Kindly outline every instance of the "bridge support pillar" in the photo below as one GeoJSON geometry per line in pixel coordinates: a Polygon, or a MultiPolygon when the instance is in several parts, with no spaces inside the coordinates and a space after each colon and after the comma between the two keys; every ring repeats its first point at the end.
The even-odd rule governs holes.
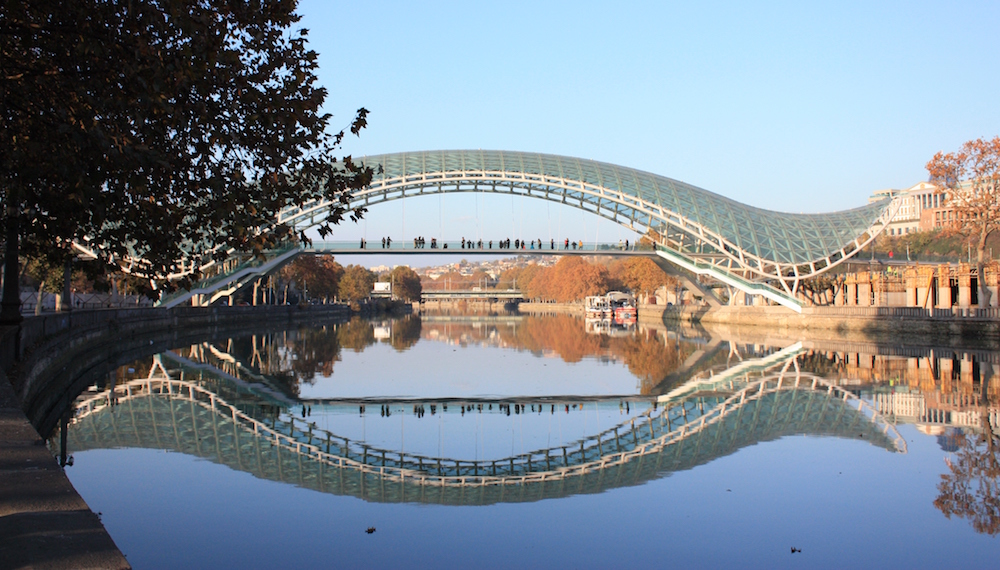
{"type": "Polygon", "coordinates": [[[719,307],[723,305],[721,301],[712,290],[699,283],[697,277],[690,274],[686,271],[680,270],[677,266],[660,256],[657,256],[652,259],[665,273],[676,277],[684,288],[696,295],[700,295],[706,303],[713,307],[719,307]]]}
{"type": "Polygon", "coordinates": [[[873,305],[873,296],[872,285],[869,281],[868,283],[861,283],[857,284],[857,306],[869,306],[873,305]]]}
{"type": "Polygon", "coordinates": [[[948,309],[952,308],[953,304],[951,287],[947,284],[946,279],[941,279],[938,283],[944,283],[944,286],[939,286],[937,298],[938,298],[937,308],[948,309]]]}
{"type": "Polygon", "coordinates": [[[971,286],[967,283],[962,283],[959,287],[959,294],[958,305],[963,308],[968,308],[972,306],[971,299],[972,301],[971,286]]]}

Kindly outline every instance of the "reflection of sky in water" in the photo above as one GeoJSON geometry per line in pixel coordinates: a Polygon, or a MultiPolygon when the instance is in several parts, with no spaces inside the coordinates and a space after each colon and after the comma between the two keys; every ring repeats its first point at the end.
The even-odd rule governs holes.
{"type": "MultiPolygon", "coordinates": [[[[77,453],[66,473],[136,568],[295,567],[604,567],[645,566],[783,568],[905,567],[945,568],[978,565],[997,553],[997,539],[974,533],[966,519],[947,519],[933,505],[947,453],[911,424],[897,427],[907,442],[907,453],[892,453],[865,440],[800,435],[753,443],[703,464],[631,486],[608,482],[599,494],[579,494],[570,487],[563,498],[475,507],[371,502],[257,478],[248,473],[181,454],[145,449],[101,449],[77,453]]],[[[415,417],[412,405],[393,403],[391,417],[380,416],[379,404],[369,404],[363,417],[355,406],[314,404],[307,420],[337,435],[393,451],[466,460],[489,460],[546,448],[557,448],[622,424],[648,410],[647,402],[631,401],[627,413],[615,399],[603,403],[581,402],[567,413],[564,402],[522,414],[500,412],[498,401],[513,405],[517,397],[554,396],[638,395],[637,380],[622,363],[588,358],[574,364],[515,350],[423,340],[402,353],[383,343],[358,351],[343,349],[331,375],[300,386],[302,398],[424,397],[424,417],[415,417]],[[486,398],[484,412],[459,413],[463,402],[450,402],[448,412],[428,408],[434,398],[486,398]]],[[[115,414],[133,413],[142,406],[119,405],[115,414]]],[[[301,407],[283,412],[302,424],[301,407]]]]}
{"type": "Polygon", "coordinates": [[[136,568],[439,567],[624,567],[629,566],[710,568],[951,568],[980,566],[996,554],[996,539],[973,533],[965,520],[947,520],[932,506],[938,476],[945,468],[935,439],[918,433],[912,425],[900,427],[910,446],[907,455],[886,452],[863,442],[811,437],[792,437],[752,446],[697,468],[634,487],[619,488],[603,493],[530,503],[461,507],[371,503],[262,480],[229,468],[178,454],[147,450],[103,450],[80,453],[67,473],[136,568]],[[370,536],[363,531],[371,525],[378,530],[370,536]],[[802,548],[802,553],[790,555],[790,547],[802,548]]]}
{"type": "MultiPolygon", "coordinates": [[[[331,376],[317,376],[313,384],[300,385],[300,398],[385,398],[498,398],[513,405],[512,397],[583,395],[638,395],[638,382],[623,363],[592,358],[568,364],[557,356],[540,356],[527,351],[423,339],[403,352],[384,344],[373,344],[363,351],[343,350],[331,376]]],[[[636,416],[641,405],[630,404],[631,415],[620,409],[618,402],[595,404],[591,402],[566,412],[564,403],[555,414],[550,406],[526,414],[502,413],[498,404],[481,412],[460,413],[461,403],[452,403],[447,414],[440,405],[433,416],[427,404],[422,418],[414,415],[412,406],[394,405],[391,417],[381,417],[379,406],[369,405],[362,419],[354,408],[314,406],[309,420],[334,434],[377,447],[439,457],[468,460],[492,459],[569,444],[636,416]]],[[[298,410],[291,411],[300,419],[298,410]]]]}
{"type": "MultiPolygon", "coordinates": [[[[382,417],[379,405],[369,405],[363,417],[354,408],[315,406],[307,419],[321,428],[354,441],[363,441],[375,447],[414,454],[463,460],[493,460],[529,452],[575,444],[579,446],[579,440],[627,422],[652,406],[646,403],[630,402],[627,413],[617,402],[601,403],[587,402],[565,409],[566,404],[535,406],[535,411],[519,414],[512,409],[509,417],[494,403],[492,411],[486,403],[483,412],[475,410],[462,414],[459,403],[450,404],[446,414],[440,405],[432,416],[428,405],[424,405],[425,413],[421,418],[414,415],[412,406],[393,404],[390,417],[382,417]]],[[[296,409],[296,419],[302,418],[296,409]]]]}
{"type": "Polygon", "coordinates": [[[469,397],[575,395],[625,395],[638,393],[638,381],[621,362],[602,362],[592,358],[570,364],[557,357],[540,357],[529,352],[478,346],[464,346],[422,340],[402,353],[384,344],[369,346],[362,353],[342,349],[341,360],[335,364],[333,375],[329,377],[316,376],[314,385],[301,384],[300,395],[304,398],[394,397],[469,397]]]}

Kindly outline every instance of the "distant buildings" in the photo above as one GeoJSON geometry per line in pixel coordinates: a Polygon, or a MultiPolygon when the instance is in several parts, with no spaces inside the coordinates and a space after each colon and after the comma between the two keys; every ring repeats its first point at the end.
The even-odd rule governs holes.
{"type": "Polygon", "coordinates": [[[927,231],[940,228],[954,221],[954,211],[946,205],[947,192],[942,190],[937,186],[929,182],[921,182],[905,190],[887,189],[875,191],[869,199],[869,203],[888,198],[901,198],[901,204],[885,231],[888,236],[900,236],[918,232],[927,231]]]}

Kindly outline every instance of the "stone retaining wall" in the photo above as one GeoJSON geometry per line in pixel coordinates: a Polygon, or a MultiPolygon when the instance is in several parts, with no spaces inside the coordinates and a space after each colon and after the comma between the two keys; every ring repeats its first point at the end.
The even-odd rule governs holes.
{"type": "Polygon", "coordinates": [[[782,307],[715,307],[640,305],[639,310],[639,322],[676,321],[718,325],[731,328],[762,327],[800,335],[806,333],[826,338],[854,339],[875,338],[896,335],[908,337],[950,337],[956,342],[980,341],[994,343],[1000,338],[1000,320],[978,314],[975,309],[931,310],[909,307],[806,307],[800,315],[782,307]]]}
{"type": "Polygon", "coordinates": [[[551,303],[521,302],[518,307],[519,312],[534,314],[566,314],[585,315],[584,306],[582,302],[578,303],[551,303]]]}
{"type": "Polygon", "coordinates": [[[237,332],[245,330],[247,322],[253,322],[255,326],[328,318],[345,318],[351,313],[344,305],[318,305],[314,306],[202,307],[179,307],[172,309],[119,309],[55,314],[25,319],[20,328],[6,331],[0,343],[0,366],[6,373],[29,420],[43,434],[55,424],[54,414],[75,387],[64,384],[67,376],[91,380],[85,372],[88,367],[105,369],[113,361],[124,364],[132,357],[138,358],[151,353],[150,349],[167,350],[183,344],[190,338],[212,336],[226,331],[237,332]]]}

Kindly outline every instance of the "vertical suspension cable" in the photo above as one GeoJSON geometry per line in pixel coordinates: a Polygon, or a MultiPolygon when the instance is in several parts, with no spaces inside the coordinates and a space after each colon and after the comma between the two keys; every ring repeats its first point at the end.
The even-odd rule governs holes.
{"type": "Polygon", "coordinates": [[[547,222],[548,236],[546,236],[550,238],[550,243],[553,238],[552,234],[551,225],[551,214],[550,210],[551,202],[547,198],[546,202],[547,210],[547,222]]]}
{"type": "Polygon", "coordinates": [[[514,190],[512,186],[511,191],[512,203],[511,201],[512,209],[512,229],[510,238],[513,242],[514,235],[516,234],[516,218],[514,190]]]}

